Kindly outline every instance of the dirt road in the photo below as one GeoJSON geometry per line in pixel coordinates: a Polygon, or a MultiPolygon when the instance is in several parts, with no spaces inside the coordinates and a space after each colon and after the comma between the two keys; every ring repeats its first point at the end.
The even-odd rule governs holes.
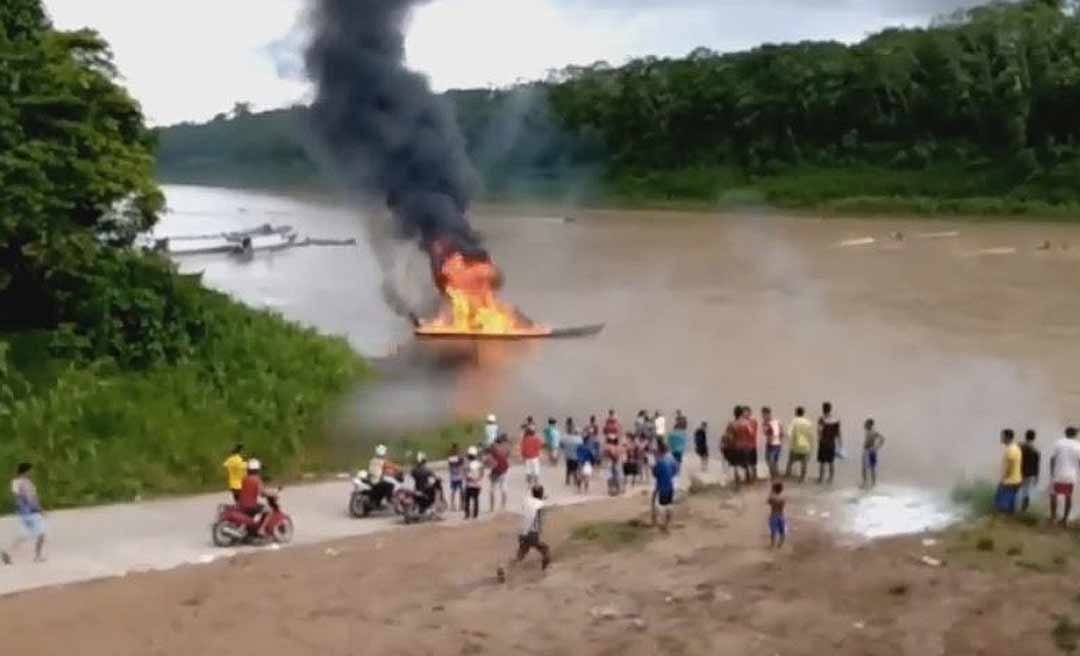
{"type": "MultiPolygon", "coordinates": [[[[0,567],[0,595],[45,586],[123,575],[131,572],[166,569],[190,563],[208,563],[215,559],[235,555],[236,550],[214,548],[210,541],[210,527],[218,504],[226,500],[225,495],[203,495],[194,497],[61,511],[47,514],[48,539],[46,564],[31,564],[27,552],[13,567],[0,567]]],[[[349,479],[286,488],[282,497],[283,508],[293,517],[296,527],[295,544],[302,545],[400,528],[400,518],[385,516],[358,520],[348,515],[346,506],[351,488],[349,479]]],[[[588,498],[571,493],[563,486],[561,473],[545,468],[543,481],[554,503],[568,504],[584,501],[588,498]]],[[[521,502],[525,474],[520,466],[512,467],[509,482],[509,510],[516,510],[521,502]]],[[[13,517],[0,520],[0,543],[4,543],[19,529],[13,517]]],[[[462,521],[457,514],[448,514],[446,522],[453,525],[462,521]]],[[[594,496],[599,497],[603,485],[594,485],[594,496]]],[[[487,510],[486,490],[481,509],[487,510]]],[[[481,519],[490,518],[490,513],[482,512],[481,519]]]]}
{"type": "Polygon", "coordinates": [[[515,549],[518,520],[508,514],[465,531],[437,524],[274,552],[252,553],[208,565],[32,591],[0,598],[5,654],[48,656],[76,651],[81,656],[162,656],[221,653],[268,656],[345,656],[405,652],[418,655],[511,654],[791,656],[829,653],[840,656],[1049,655],[1080,639],[1080,613],[1068,558],[1074,539],[1062,532],[1010,524],[959,529],[932,537],[910,535],[847,548],[805,513],[809,501],[795,492],[789,504],[792,526],[791,543],[779,553],[766,548],[763,489],[738,496],[709,490],[677,505],[676,524],[667,536],[645,525],[647,499],[642,496],[553,510],[545,523],[556,561],[542,573],[535,553],[501,585],[494,574],[515,549]],[[919,561],[926,553],[944,564],[935,568],[919,561]]]}

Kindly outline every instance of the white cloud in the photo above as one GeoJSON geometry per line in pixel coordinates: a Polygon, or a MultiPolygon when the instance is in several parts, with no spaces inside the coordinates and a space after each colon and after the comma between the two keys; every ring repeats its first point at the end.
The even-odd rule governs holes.
{"type": "MultiPolygon", "coordinates": [[[[828,38],[850,41],[889,24],[919,22],[968,0],[663,0],[435,0],[417,10],[407,38],[408,64],[428,74],[437,89],[508,84],[520,79],[542,78],[550,69],[605,60],[617,65],[631,57],[652,54],[663,56],[683,55],[702,45],[721,51],[750,47],[765,42],[828,38]]],[[[58,28],[69,29],[88,26],[99,30],[112,45],[120,72],[153,125],[188,120],[204,120],[242,100],[262,109],[283,106],[310,97],[310,88],[297,74],[298,60],[282,50],[300,47],[297,29],[306,0],[46,0],[46,5],[58,28]]]]}

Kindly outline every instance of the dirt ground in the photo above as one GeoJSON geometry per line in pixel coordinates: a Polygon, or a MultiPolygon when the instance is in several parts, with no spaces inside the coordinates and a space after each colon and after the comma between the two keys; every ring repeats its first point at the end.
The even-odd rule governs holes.
{"type": "Polygon", "coordinates": [[[300,655],[423,654],[662,654],[814,655],[1056,654],[1080,638],[1080,585],[1069,579],[1075,539],[1058,531],[1011,524],[969,525],[935,536],[936,544],[925,547],[922,535],[848,546],[798,513],[796,500],[790,546],[776,553],[765,547],[765,510],[761,490],[737,496],[710,490],[680,502],[674,527],[667,536],[645,525],[646,501],[640,497],[552,510],[546,537],[554,548],[555,564],[544,574],[534,554],[503,583],[496,581],[496,567],[514,548],[518,518],[511,516],[466,528],[427,526],[315,546],[247,555],[214,564],[28,592],[0,598],[3,654],[28,656],[76,653],[85,656],[228,654],[300,655]],[[940,568],[918,562],[926,554],[945,562],[940,568]]]}

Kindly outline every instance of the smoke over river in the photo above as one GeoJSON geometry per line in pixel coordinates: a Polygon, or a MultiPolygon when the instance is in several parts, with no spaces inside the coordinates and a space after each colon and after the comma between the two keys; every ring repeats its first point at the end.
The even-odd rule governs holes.
{"type": "Polygon", "coordinates": [[[404,67],[404,32],[411,10],[423,0],[315,0],[310,17],[313,36],[306,53],[306,73],[317,89],[312,109],[313,127],[322,142],[320,149],[326,164],[355,200],[383,204],[391,210],[392,224],[382,224],[377,216],[369,221],[370,237],[381,244],[375,251],[384,274],[384,295],[394,310],[401,314],[417,308],[416,287],[410,297],[406,291],[417,272],[395,239],[413,241],[427,255],[437,241],[457,251],[482,255],[481,239],[467,221],[470,198],[479,180],[466,154],[465,143],[449,106],[433,94],[425,77],[404,67]]]}

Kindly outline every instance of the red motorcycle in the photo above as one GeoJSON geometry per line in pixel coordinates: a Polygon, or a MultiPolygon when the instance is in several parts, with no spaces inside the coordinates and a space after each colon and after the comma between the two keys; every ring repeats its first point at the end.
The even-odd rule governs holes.
{"type": "Polygon", "coordinates": [[[212,542],[219,547],[229,547],[244,544],[256,545],[271,542],[278,544],[286,544],[292,541],[294,529],[292,519],[280,509],[278,497],[267,497],[269,515],[265,522],[265,528],[261,531],[255,517],[253,517],[238,506],[226,504],[219,506],[217,519],[212,527],[212,542]]]}

